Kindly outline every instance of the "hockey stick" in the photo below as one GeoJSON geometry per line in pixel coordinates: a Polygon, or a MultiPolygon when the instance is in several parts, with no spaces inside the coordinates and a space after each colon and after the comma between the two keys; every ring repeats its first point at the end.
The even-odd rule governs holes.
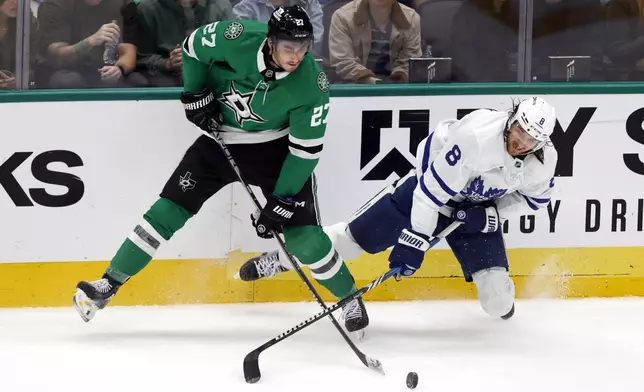
{"type": "MultiPolygon", "coordinates": [[[[244,359],[244,375],[247,382],[253,383],[258,381],[261,377],[258,361],[259,356],[262,352],[283,340],[309,326],[335,311],[343,306],[347,303],[361,296],[370,291],[391,277],[396,275],[400,271],[401,267],[397,267],[390,270],[359,290],[344,298],[334,305],[328,308],[278,335],[249,353],[244,359]]],[[[437,244],[440,240],[448,235],[459,226],[462,222],[454,222],[429,241],[429,247],[431,248],[437,244]]]]}
{"type": "MultiPolygon", "coordinates": [[[[260,212],[262,208],[250,187],[244,180],[242,174],[226,145],[215,130],[210,132],[203,132],[209,137],[213,139],[220,147],[230,165],[236,174],[240,182],[245,188],[255,207],[260,212]]],[[[360,350],[349,337],[332,314],[328,312],[328,316],[336,328],[354,352],[365,366],[373,370],[384,374],[380,360],[369,358],[363,353],[360,350]]],[[[288,260],[308,289],[313,295],[320,306],[325,309],[329,309],[306,276],[297,262],[293,261],[293,257],[286,249],[285,244],[281,237],[273,229],[272,233],[274,237],[278,242],[281,249],[287,256],[288,260]]],[[[259,369],[257,366],[257,374],[246,375],[246,369],[244,368],[246,382],[251,383],[256,383],[260,378],[259,369]]]]}

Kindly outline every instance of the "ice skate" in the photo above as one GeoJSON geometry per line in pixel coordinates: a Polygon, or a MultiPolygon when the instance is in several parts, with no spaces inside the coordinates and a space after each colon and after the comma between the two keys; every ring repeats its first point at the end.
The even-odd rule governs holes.
{"type": "Polygon", "coordinates": [[[341,317],[344,321],[345,327],[348,332],[353,333],[361,342],[364,338],[365,334],[365,329],[369,323],[369,318],[363,301],[361,297],[360,297],[351,301],[342,307],[342,315],[341,317]]]}
{"type": "Polygon", "coordinates": [[[104,275],[102,279],[90,282],[82,281],[77,284],[77,290],[73,298],[73,304],[80,316],[85,322],[89,322],[94,316],[97,311],[104,308],[114,296],[122,284],[104,275]]]}
{"type": "Polygon", "coordinates": [[[233,277],[236,279],[240,279],[244,281],[254,281],[263,278],[271,278],[277,274],[283,272],[288,271],[289,270],[281,265],[279,257],[279,251],[274,251],[270,252],[266,252],[259,256],[251,258],[242,265],[238,273],[233,277]]]}

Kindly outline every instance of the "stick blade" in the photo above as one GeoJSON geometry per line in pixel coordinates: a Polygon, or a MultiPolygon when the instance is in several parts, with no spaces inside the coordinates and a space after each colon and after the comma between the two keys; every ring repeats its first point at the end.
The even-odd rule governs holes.
{"type": "Polygon", "coordinates": [[[248,353],[244,359],[243,366],[244,377],[246,382],[251,384],[255,383],[259,381],[261,377],[258,361],[260,351],[254,350],[248,353]]]}
{"type": "Polygon", "coordinates": [[[382,362],[376,359],[371,358],[366,356],[365,355],[363,359],[362,357],[363,362],[368,368],[377,372],[383,375],[385,375],[385,374],[382,362]]]}

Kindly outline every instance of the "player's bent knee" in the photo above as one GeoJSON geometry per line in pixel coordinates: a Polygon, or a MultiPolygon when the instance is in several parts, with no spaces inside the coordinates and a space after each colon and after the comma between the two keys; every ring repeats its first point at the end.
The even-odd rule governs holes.
{"type": "Polygon", "coordinates": [[[161,198],[153,204],[143,217],[146,222],[150,224],[163,239],[168,240],[173,236],[176,231],[180,230],[193,215],[193,214],[169,199],[161,198]]]}
{"type": "Polygon", "coordinates": [[[342,257],[344,260],[351,260],[356,258],[361,254],[365,252],[354,240],[348,228],[348,224],[344,222],[340,222],[330,226],[325,226],[323,229],[331,241],[333,246],[342,257]]]}
{"type": "Polygon", "coordinates": [[[297,227],[289,227],[284,229],[284,234],[285,244],[288,251],[298,258],[301,263],[306,265],[310,264],[320,258],[320,254],[324,253],[328,253],[332,246],[330,239],[324,232],[322,228],[318,226],[299,226],[297,227]]]}
{"type": "Polygon", "coordinates": [[[506,269],[502,267],[493,267],[476,272],[473,276],[473,280],[477,287],[478,297],[481,305],[485,312],[494,317],[500,317],[509,313],[514,303],[515,297],[515,286],[506,269]]]}

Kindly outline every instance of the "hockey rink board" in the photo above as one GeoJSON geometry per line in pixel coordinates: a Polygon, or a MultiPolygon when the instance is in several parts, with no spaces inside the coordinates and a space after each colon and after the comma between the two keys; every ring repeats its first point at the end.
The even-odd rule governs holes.
{"type": "MultiPolygon", "coordinates": [[[[11,134],[0,146],[0,204],[2,211],[0,266],[0,307],[37,306],[69,306],[77,280],[98,278],[124,238],[155,199],[177,163],[199,132],[186,121],[179,101],[112,101],[86,102],[7,103],[0,105],[0,115],[11,134]]],[[[559,153],[555,193],[551,205],[533,218],[523,217],[508,221],[505,230],[511,268],[519,297],[568,297],[644,295],[644,124],[644,110],[641,95],[544,95],[556,107],[558,124],[552,139],[559,153]]],[[[507,110],[518,96],[494,95],[458,96],[332,98],[324,150],[317,172],[323,224],[331,224],[346,219],[369,198],[411,167],[416,144],[442,119],[459,117],[476,108],[507,110]]],[[[113,303],[119,305],[289,301],[311,300],[309,294],[294,272],[251,284],[231,279],[241,263],[251,256],[276,247],[276,242],[257,239],[249,222],[250,203],[241,186],[231,186],[210,200],[199,213],[158,252],[151,265],[125,285],[113,303]]],[[[427,254],[423,268],[409,280],[387,283],[367,296],[372,300],[404,300],[442,298],[474,298],[474,286],[463,281],[459,265],[443,243],[427,254]]],[[[364,255],[349,264],[360,286],[386,270],[388,252],[373,256],[364,255]]]]}

